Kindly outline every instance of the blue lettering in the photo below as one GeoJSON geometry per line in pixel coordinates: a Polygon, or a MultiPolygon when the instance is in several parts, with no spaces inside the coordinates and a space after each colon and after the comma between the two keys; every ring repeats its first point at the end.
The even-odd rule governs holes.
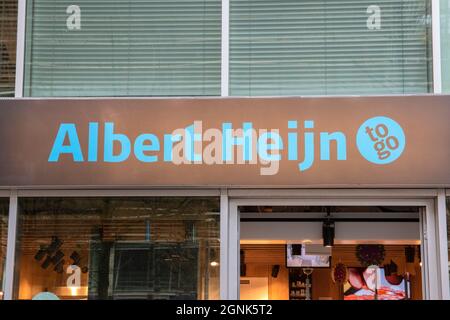
{"type": "Polygon", "coordinates": [[[173,159],[173,142],[177,142],[181,141],[181,135],[164,134],[164,161],[167,162],[171,162],[173,159]]]}
{"type": "Polygon", "coordinates": [[[281,154],[276,154],[271,153],[267,152],[269,151],[283,150],[283,143],[281,138],[279,134],[275,132],[266,132],[261,135],[258,140],[258,154],[261,159],[268,161],[281,161],[281,154]],[[269,139],[273,141],[272,143],[268,143],[269,139]]]}
{"type": "Polygon", "coordinates": [[[75,124],[67,123],[62,123],[60,126],[56,137],[50,154],[48,160],[50,162],[58,162],[60,154],[72,154],[73,160],[76,162],[83,162],[83,156],[75,124]],[[64,146],[64,142],[67,135],[69,144],[64,146]]]}
{"type": "Polygon", "coordinates": [[[252,122],[243,122],[243,132],[242,137],[234,137],[232,134],[233,129],[231,123],[223,123],[222,126],[223,135],[222,140],[222,155],[223,161],[229,161],[233,160],[233,146],[242,146],[243,150],[243,161],[252,161],[252,122]]]}
{"type": "Polygon", "coordinates": [[[196,154],[195,151],[195,142],[197,141],[201,141],[202,139],[201,135],[197,133],[195,133],[195,128],[193,124],[185,129],[185,140],[186,160],[191,161],[202,161],[202,155],[200,154],[196,154]]]}
{"type": "Polygon", "coordinates": [[[143,162],[156,162],[159,158],[155,155],[146,155],[145,152],[148,151],[159,151],[160,146],[159,143],[159,139],[155,135],[151,134],[140,134],[136,139],[134,145],[134,153],[137,159],[143,162]],[[146,142],[150,142],[147,145],[146,142]]]}
{"type": "Polygon", "coordinates": [[[89,133],[88,154],[88,161],[91,162],[96,162],[98,159],[98,127],[99,129],[98,123],[92,122],[93,123],[89,123],[89,133]]]}
{"type": "Polygon", "coordinates": [[[330,144],[331,140],[337,141],[336,142],[337,156],[337,160],[347,160],[346,145],[346,139],[345,135],[341,132],[336,132],[332,133],[322,132],[320,135],[320,160],[330,160],[330,144]]]}
{"type": "Polygon", "coordinates": [[[114,123],[107,122],[109,123],[105,123],[104,138],[104,162],[121,162],[127,160],[130,154],[131,150],[131,146],[130,141],[126,135],[122,134],[118,134],[114,133],[114,123]],[[114,153],[114,142],[117,141],[121,147],[120,153],[116,155],[114,153]]]}
{"type": "MultiPolygon", "coordinates": [[[[288,135],[288,160],[298,160],[298,136],[297,132],[289,132],[288,135]]],[[[297,125],[297,121],[293,120],[289,121],[288,122],[288,128],[291,129],[297,129],[298,123],[297,125]]]]}
{"type": "MultiPolygon", "coordinates": [[[[312,132],[305,132],[304,137],[304,160],[298,165],[300,171],[304,171],[310,168],[314,162],[314,133],[312,132]]],[[[314,127],[314,121],[304,121],[304,125],[305,129],[313,129],[314,127]]]]}

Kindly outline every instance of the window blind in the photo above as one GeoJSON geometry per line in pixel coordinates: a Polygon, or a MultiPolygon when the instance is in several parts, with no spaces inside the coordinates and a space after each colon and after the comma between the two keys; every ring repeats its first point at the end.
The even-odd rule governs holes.
{"type": "Polygon", "coordinates": [[[25,94],[29,96],[173,96],[220,95],[221,0],[130,0],[126,1],[96,0],[29,0],[27,4],[27,16],[25,94]]]}
{"type": "Polygon", "coordinates": [[[429,29],[431,24],[428,0],[329,0],[325,1],[315,0],[230,0],[230,91],[231,95],[255,96],[278,95],[329,95],[352,94],[397,94],[429,92],[432,86],[430,65],[431,57],[429,29]]]}
{"type": "Polygon", "coordinates": [[[17,0],[0,0],[0,97],[14,96],[15,82],[16,50],[16,39],[17,17],[17,0]]]}

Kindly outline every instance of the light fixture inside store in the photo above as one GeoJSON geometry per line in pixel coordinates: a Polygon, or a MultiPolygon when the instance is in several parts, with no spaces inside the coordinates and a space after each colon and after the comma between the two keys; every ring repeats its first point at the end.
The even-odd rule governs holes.
{"type": "Polygon", "coordinates": [[[331,247],[334,245],[335,229],[335,224],[330,215],[330,209],[327,209],[327,215],[326,220],[323,221],[322,233],[323,239],[323,246],[327,247],[331,247]]]}
{"type": "Polygon", "coordinates": [[[215,267],[219,266],[219,263],[217,261],[213,261],[210,263],[211,267],[215,267]]]}
{"type": "Polygon", "coordinates": [[[78,295],[78,291],[79,287],[73,286],[69,287],[69,288],[72,296],[76,296],[78,295]]]}

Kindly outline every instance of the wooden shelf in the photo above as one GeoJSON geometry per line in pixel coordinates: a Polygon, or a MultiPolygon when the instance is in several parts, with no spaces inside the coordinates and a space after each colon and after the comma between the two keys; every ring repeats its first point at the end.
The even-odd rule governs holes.
{"type": "Polygon", "coordinates": [[[301,268],[290,268],[289,271],[289,300],[306,300],[307,296],[306,291],[309,287],[310,297],[312,299],[312,276],[309,277],[309,284],[306,283],[307,276],[303,272],[301,268]]]}

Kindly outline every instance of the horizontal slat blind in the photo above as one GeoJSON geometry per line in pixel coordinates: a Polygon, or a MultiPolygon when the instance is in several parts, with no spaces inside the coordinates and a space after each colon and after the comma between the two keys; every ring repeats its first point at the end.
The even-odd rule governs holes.
{"type": "Polygon", "coordinates": [[[428,0],[324,0],[230,0],[230,91],[232,95],[254,96],[277,95],[322,95],[345,94],[395,94],[428,92],[431,87],[431,72],[429,68],[431,58],[429,28],[430,30],[429,5],[428,0]],[[372,14],[367,12],[368,6],[377,5],[380,10],[380,29],[369,29],[367,21],[372,14]]]}
{"type": "Polygon", "coordinates": [[[28,4],[26,45],[27,49],[25,93],[31,96],[162,96],[220,95],[220,54],[221,0],[130,0],[126,1],[94,0],[28,0],[28,4]],[[80,29],[69,30],[65,21],[71,16],[65,12],[70,5],[77,5],[80,9],[80,29]]]}
{"type": "Polygon", "coordinates": [[[15,81],[16,49],[17,10],[17,0],[0,0],[0,97],[14,96],[15,81]]]}

